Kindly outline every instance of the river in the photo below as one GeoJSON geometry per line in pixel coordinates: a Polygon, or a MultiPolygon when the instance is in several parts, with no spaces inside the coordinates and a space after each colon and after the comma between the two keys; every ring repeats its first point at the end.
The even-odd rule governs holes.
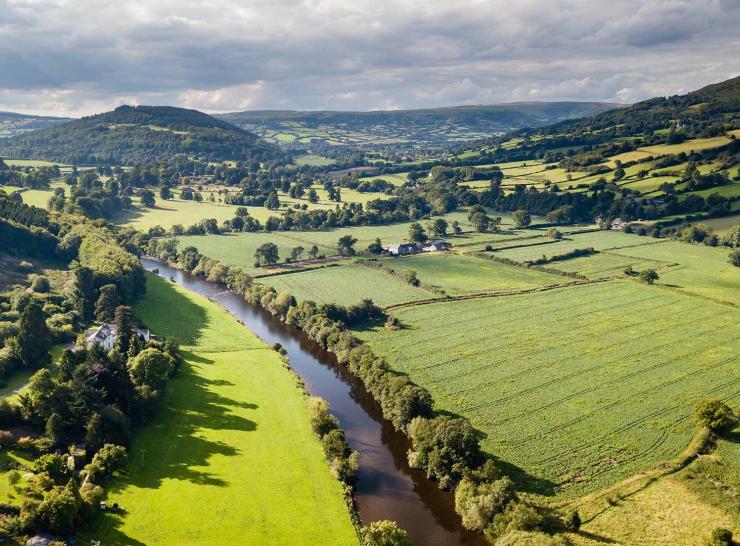
{"type": "Polygon", "coordinates": [[[390,423],[383,419],[379,406],[366,391],[361,383],[338,364],[333,355],[324,350],[300,331],[281,322],[259,307],[253,306],[220,285],[206,281],[161,263],[147,259],[141,259],[146,270],[158,268],[161,276],[172,279],[184,288],[214,300],[268,344],[280,343],[286,350],[291,366],[303,379],[309,392],[328,400],[333,414],[338,418],[351,447],[360,453],[360,468],[355,489],[355,501],[361,521],[365,524],[382,519],[394,520],[407,531],[413,545],[446,546],[459,545],[490,546],[483,536],[464,530],[454,510],[454,499],[450,493],[442,491],[421,472],[410,468],[406,460],[409,443],[404,435],[394,430],[390,423]]]}

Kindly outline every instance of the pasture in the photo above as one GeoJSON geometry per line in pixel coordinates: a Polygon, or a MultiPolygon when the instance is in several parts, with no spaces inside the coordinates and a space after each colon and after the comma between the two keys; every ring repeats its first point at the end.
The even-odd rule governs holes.
{"type": "Polygon", "coordinates": [[[381,307],[393,304],[428,299],[436,297],[433,293],[410,285],[403,280],[387,273],[360,265],[348,265],[343,266],[319,268],[295,273],[260,278],[259,282],[272,286],[279,292],[285,290],[294,295],[298,301],[312,300],[318,303],[335,303],[343,305],[357,304],[363,299],[368,298],[381,307]]]}
{"type": "Polygon", "coordinates": [[[283,365],[279,356],[217,305],[150,274],[146,298],[135,308],[138,316],[159,334],[178,339],[186,360],[168,387],[154,420],[140,431],[130,449],[128,471],[107,486],[109,503],[118,502],[126,511],[122,514],[105,514],[83,537],[87,541],[98,540],[104,544],[263,544],[267,545],[356,544],[357,540],[343,497],[342,485],[331,476],[320,444],[311,431],[304,396],[293,375],[283,365]]]}
{"type": "Polygon", "coordinates": [[[522,489],[546,496],[574,497],[601,488],[680,452],[695,431],[691,416],[695,403],[704,398],[723,398],[736,405],[740,400],[740,344],[737,329],[727,326],[740,323],[740,309],[631,281],[611,281],[525,294],[408,306],[392,312],[404,327],[397,331],[375,328],[356,332],[394,367],[431,392],[438,408],[468,417],[485,435],[482,447],[511,466],[522,489]]]}
{"type": "Polygon", "coordinates": [[[443,252],[438,253],[427,253],[385,260],[384,265],[398,271],[415,270],[420,281],[441,289],[451,295],[460,295],[488,291],[517,290],[557,284],[569,281],[560,276],[508,265],[485,259],[443,252]]]}

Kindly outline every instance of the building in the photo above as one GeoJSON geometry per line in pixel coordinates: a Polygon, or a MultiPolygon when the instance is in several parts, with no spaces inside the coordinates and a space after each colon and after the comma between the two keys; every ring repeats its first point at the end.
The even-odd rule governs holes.
{"type": "MultiPolygon", "coordinates": [[[[91,346],[98,344],[104,349],[109,351],[114,347],[116,339],[116,332],[117,328],[115,324],[104,323],[99,326],[88,330],[85,334],[85,339],[86,345],[91,346]]],[[[150,330],[137,327],[136,331],[143,339],[148,341],[152,336],[150,330]]]]}
{"type": "Polygon", "coordinates": [[[401,243],[395,244],[382,245],[383,250],[389,254],[398,256],[401,255],[406,255],[415,254],[421,251],[421,247],[415,243],[401,243]]]}
{"type": "Polygon", "coordinates": [[[432,252],[449,250],[452,246],[451,244],[445,241],[437,240],[433,240],[425,243],[422,248],[423,252],[432,252]]]}

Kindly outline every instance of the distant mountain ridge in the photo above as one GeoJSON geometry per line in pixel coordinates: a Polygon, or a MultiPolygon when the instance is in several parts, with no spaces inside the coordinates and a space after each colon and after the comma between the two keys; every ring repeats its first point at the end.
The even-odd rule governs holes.
{"type": "Polygon", "coordinates": [[[67,118],[50,116],[41,116],[12,112],[0,111],[0,138],[6,138],[29,131],[46,128],[55,124],[71,121],[71,118],[67,118]]]}
{"type": "Polygon", "coordinates": [[[86,117],[16,136],[0,141],[0,156],[28,159],[42,159],[63,163],[86,164],[131,164],[142,161],[167,159],[178,154],[200,157],[213,161],[234,160],[260,161],[272,159],[280,155],[276,147],[265,142],[254,134],[222,120],[199,111],[167,106],[135,106],[123,105],[112,111],[86,117]]]}
{"type": "Polygon", "coordinates": [[[425,109],[376,111],[310,111],[278,110],[246,111],[222,114],[215,116],[252,131],[267,139],[290,145],[305,145],[317,140],[330,145],[346,145],[364,147],[396,145],[411,146],[416,144],[441,145],[467,140],[471,140],[526,127],[537,127],[568,119],[593,115],[622,105],[613,103],[572,102],[523,102],[489,105],[468,105],[425,109]]]}

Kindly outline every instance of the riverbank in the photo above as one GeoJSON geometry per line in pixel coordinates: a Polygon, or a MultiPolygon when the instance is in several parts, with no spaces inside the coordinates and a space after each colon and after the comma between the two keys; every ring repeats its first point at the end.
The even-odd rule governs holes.
{"type": "Polygon", "coordinates": [[[293,374],[284,367],[279,355],[215,303],[154,275],[147,275],[147,295],[136,308],[137,315],[157,334],[179,340],[186,361],[170,383],[154,421],[140,432],[131,448],[128,473],[109,487],[108,504],[117,503],[125,509],[122,515],[106,515],[86,537],[104,544],[148,545],[165,544],[352,544],[358,542],[340,483],[331,476],[320,444],[311,431],[304,396],[293,374]]]}

